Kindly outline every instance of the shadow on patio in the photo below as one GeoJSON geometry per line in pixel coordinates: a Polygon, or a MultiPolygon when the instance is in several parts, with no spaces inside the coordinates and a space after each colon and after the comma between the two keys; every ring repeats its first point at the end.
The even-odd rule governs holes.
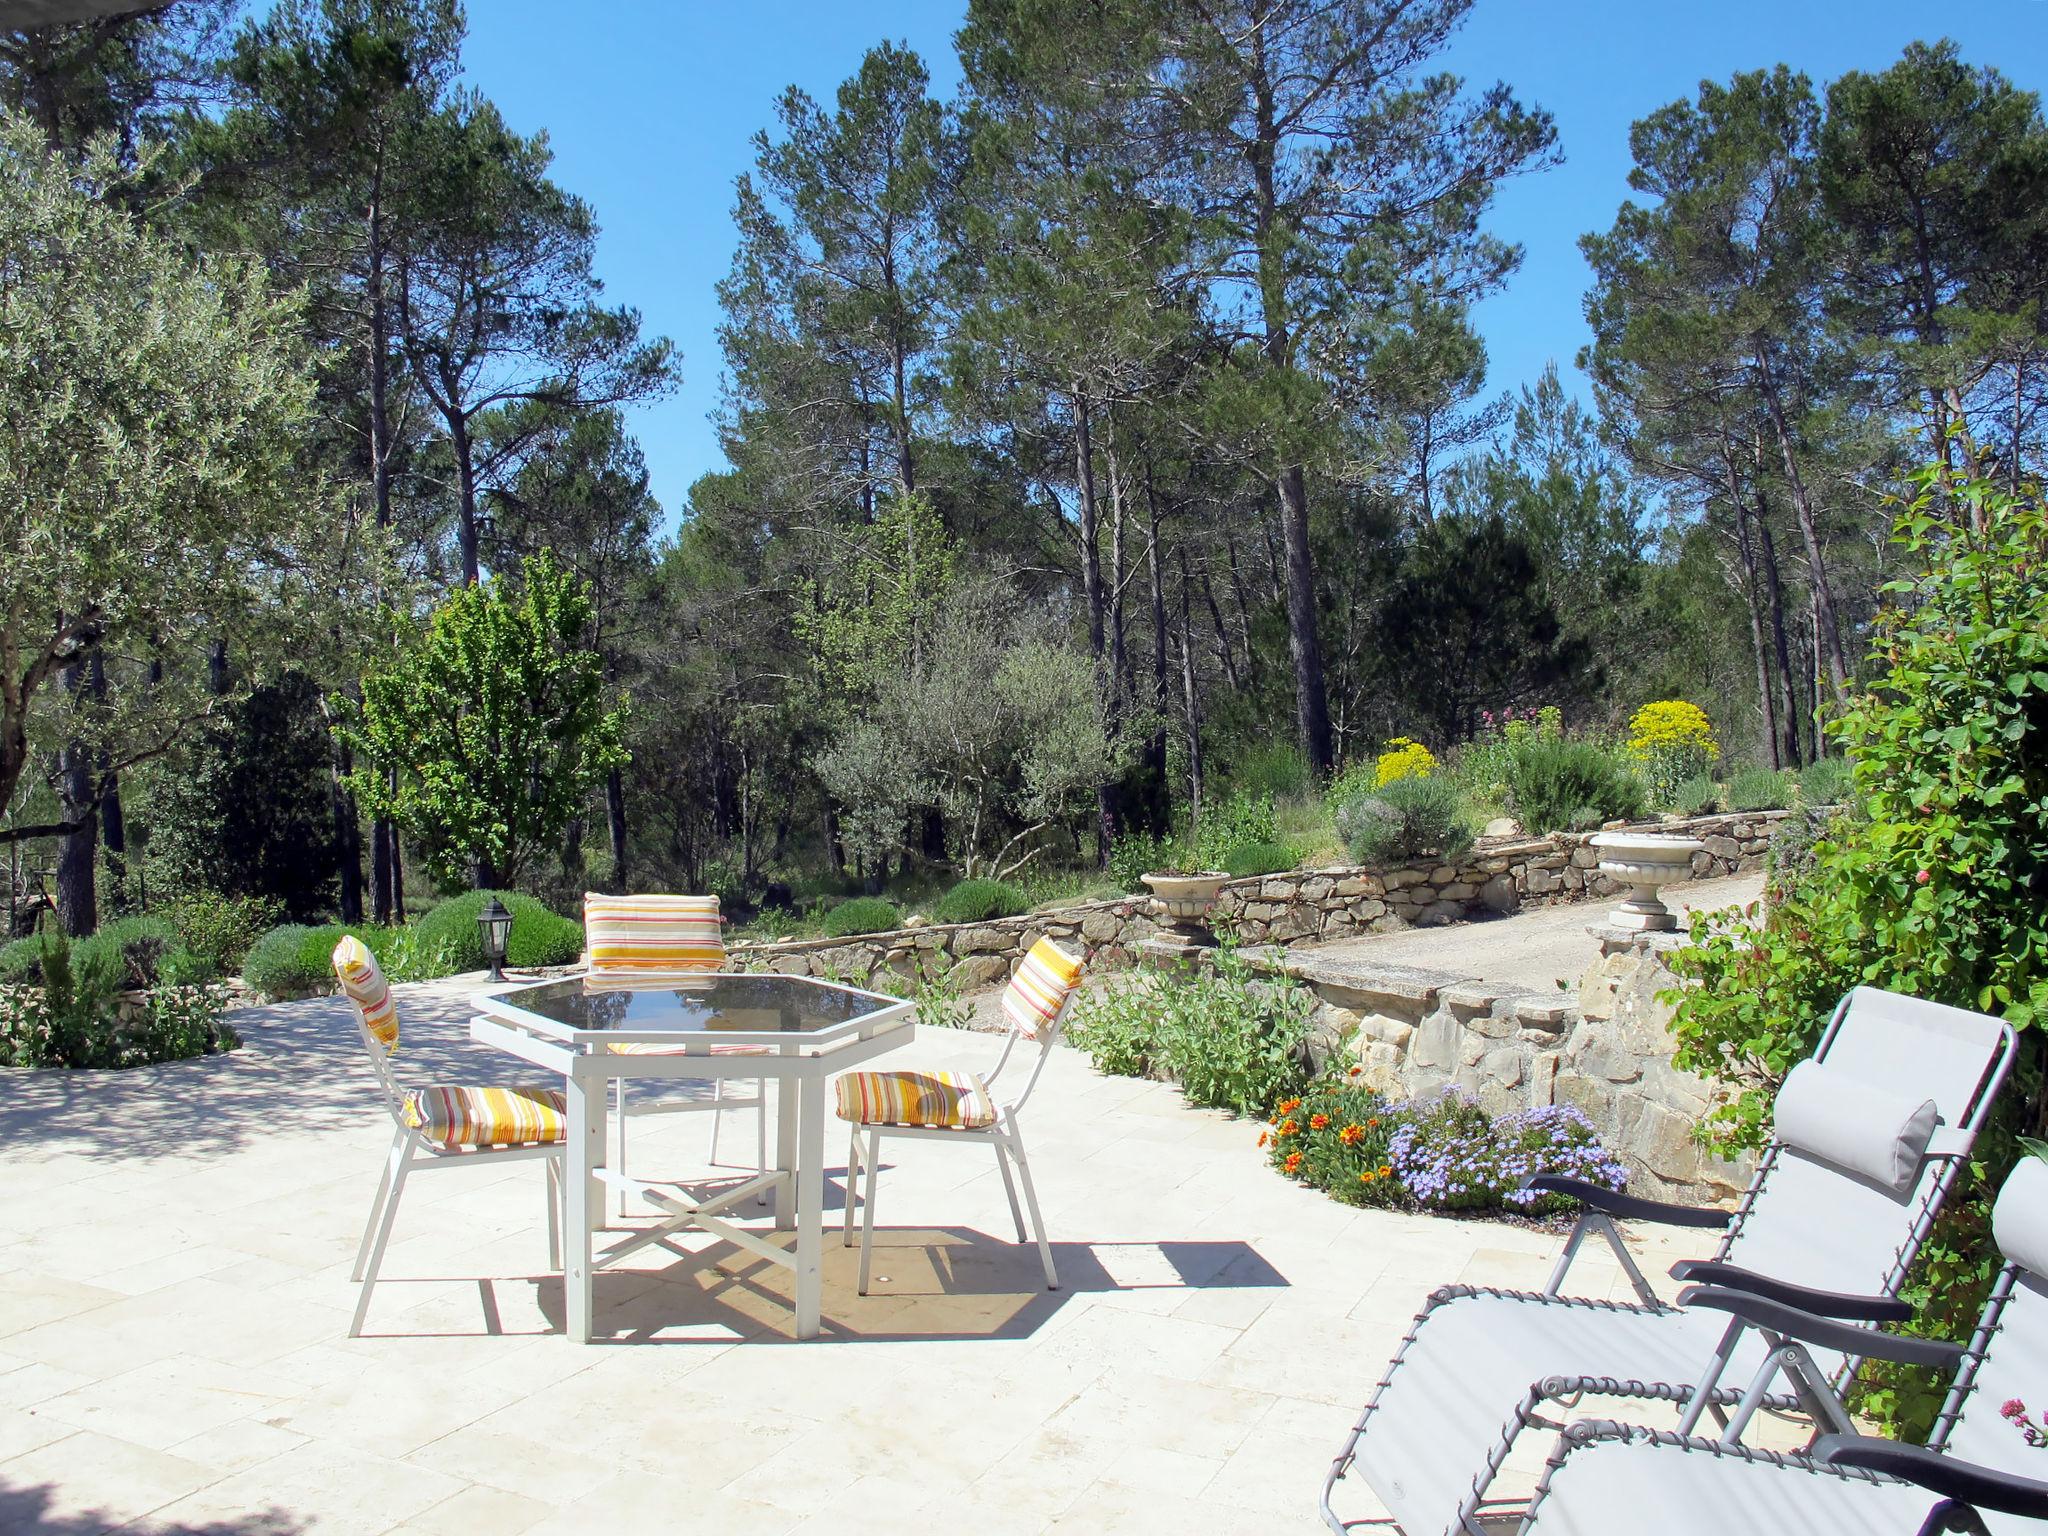
{"type": "MultiPolygon", "coordinates": [[[[1023,1339],[1037,1332],[1072,1296],[1285,1288],[1290,1283],[1248,1244],[1234,1239],[1139,1242],[1053,1242],[1061,1290],[1045,1290],[1035,1247],[965,1227],[878,1229],[871,1295],[856,1294],[858,1250],[841,1246],[837,1231],[828,1231],[824,1257],[824,1321],[817,1343],[1023,1339]]],[[[595,1279],[595,1342],[665,1344],[791,1341],[791,1272],[720,1241],[662,1269],[601,1271],[595,1279]]],[[[562,1284],[556,1275],[512,1279],[476,1277],[479,1329],[485,1335],[562,1331],[562,1284]],[[507,1317],[530,1319],[533,1327],[508,1325],[507,1317]]],[[[405,1330],[378,1327],[373,1313],[369,1334],[400,1337],[405,1330]]],[[[394,1276],[379,1285],[402,1291],[408,1280],[394,1276]]],[[[412,1282],[448,1288],[451,1276],[412,1282]]]]}
{"type": "MultiPolygon", "coordinates": [[[[56,1507],[61,1493],[53,1484],[15,1483],[0,1473],[0,1533],[36,1533],[40,1536],[94,1536],[127,1523],[128,1515],[92,1507],[68,1512],[56,1507]]],[[[147,1521],[152,1536],[295,1536],[311,1527],[305,1520],[274,1508],[228,1519],[193,1522],[160,1519],[147,1521]]]]}

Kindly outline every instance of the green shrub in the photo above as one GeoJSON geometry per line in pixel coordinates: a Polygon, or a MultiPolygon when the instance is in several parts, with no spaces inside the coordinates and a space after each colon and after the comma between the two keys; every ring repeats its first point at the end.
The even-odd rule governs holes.
{"type": "Polygon", "coordinates": [[[1783,809],[1792,802],[1797,786],[1797,779],[1788,772],[1752,766],[1739,770],[1731,776],[1727,791],[1727,803],[1732,811],[1747,812],[1783,809]]]}
{"type": "Polygon", "coordinates": [[[40,934],[31,934],[26,937],[15,940],[0,948],[0,984],[16,984],[32,981],[39,975],[44,940],[40,934]]]}
{"type": "Polygon", "coordinates": [[[1346,805],[1375,791],[1378,786],[1376,758],[1369,756],[1364,759],[1350,763],[1333,776],[1325,792],[1325,802],[1332,817],[1338,816],[1346,805]]]}
{"type": "Polygon", "coordinates": [[[333,990],[332,951],[344,936],[354,935],[376,954],[388,947],[394,930],[365,926],[282,924],[266,932],[250,947],[242,969],[243,981],[267,998],[278,1001],[323,994],[333,990]]]}
{"type": "Polygon", "coordinates": [[[118,1069],[180,1059],[236,1047],[241,1041],[223,1021],[223,999],[214,988],[164,982],[148,989],[133,1019],[122,1020],[118,995],[126,978],[119,968],[119,947],[110,945],[104,953],[115,958],[83,969],[73,965],[78,948],[59,935],[51,935],[41,947],[40,966],[33,982],[0,986],[0,1064],[34,1068],[118,1069]]]}
{"type": "Polygon", "coordinates": [[[1299,850],[1278,842],[1248,842],[1236,846],[1227,851],[1220,863],[1222,870],[1235,879],[1290,871],[1300,863],[1299,850]]]}
{"type": "Polygon", "coordinates": [[[437,962],[451,967],[440,974],[454,974],[486,968],[478,917],[487,900],[494,896],[513,914],[505,963],[521,969],[574,963],[585,947],[581,922],[559,915],[531,896],[511,891],[472,891],[447,899],[424,913],[414,925],[413,943],[418,954],[437,956],[437,962]]]}
{"type": "Polygon", "coordinates": [[[916,1005],[916,1021],[922,1027],[965,1029],[971,1022],[972,1008],[962,997],[960,984],[952,968],[920,952],[913,961],[913,970],[908,974],[885,968],[872,977],[869,984],[893,996],[913,1001],[916,1005]]]}
{"type": "Polygon", "coordinates": [[[1276,814],[1272,796],[1239,792],[1219,804],[1207,807],[1188,844],[1180,867],[1187,872],[1217,871],[1230,850],[1248,843],[1276,842],[1276,814]]]}
{"type": "Polygon", "coordinates": [[[1300,748],[1291,741],[1268,738],[1240,749],[1235,757],[1230,781],[1239,795],[1248,799],[1270,801],[1299,795],[1308,789],[1311,779],[1308,763],[1300,748]]]}
{"type": "Polygon", "coordinates": [[[1712,814],[1720,808],[1724,789],[1706,773],[1699,773],[1678,784],[1672,798],[1671,807],[1680,817],[1694,817],[1712,814]]]}
{"type": "Polygon", "coordinates": [[[1018,915],[1029,909],[1024,891],[1006,882],[990,879],[968,879],[957,883],[934,904],[931,915],[934,921],[942,923],[975,923],[1018,915]]]}
{"type": "Polygon", "coordinates": [[[212,966],[217,975],[238,974],[256,938],[283,918],[282,904],[271,896],[231,896],[196,888],[183,896],[170,907],[169,918],[186,949],[212,966]]]}
{"type": "Polygon", "coordinates": [[[1396,1109],[1375,1092],[1355,1085],[1349,1078],[1325,1077],[1308,1086],[1299,1097],[1280,1100],[1260,1141],[1277,1171],[1324,1191],[1342,1203],[1375,1207],[1399,1207],[1410,1203],[1387,1157],[1391,1138],[1402,1122],[1396,1109]]]}
{"type": "MultiPolygon", "coordinates": [[[[1111,844],[1107,872],[1110,879],[1121,892],[1145,892],[1142,875],[1181,865],[1184,860],[1181,841],[1177,839],[1163,839],[1148,833],[1136,833],[1115,838],[1111,844]]],[[[4,952],[0,952],[0,965],[4,965],[4,952]]]]}
{"type": "Polygon", "coordinates": [[[1849,760],[1842,757],[1821,758],[1798,772],[1799,799],[1807,805],[1816,807],[1847,805],[1854,797],[1853,767],[1849,760]]]}
{"type": "Polygon", "coordinates": [[[1070,1037],[1103,1071],[1126,1075],[1163,1075],[1178,1083],[1189,1102],[1243,1115],[1261,1115],[1307,1080],[1305,1046],[1315,1005],[1313,994],[1290,978],[1260,976],[1228,946],[1215,952],[1210,965],[1126,979],[1089,996],[1076,1009],[1070,1037]]]}
{"type": "Polygon", "coordinates": [[[827,937],[848,937],[890,931],[901,927],[901,913],[893,902],[880,897],[854,897],[833,907],[825,914],[821,927],[827,937]]]}
{"type": "Polygon", "coordinates": [[[1643,787],[1619,754],[1594,741],[1550,736],[1537,732],[1517,741],[1505,767],[1508,801],[1517,820],[1532,836],[1560,830],[1585,830],[1612,819],[1637,819],[1644,811],[1643,787]]]}
{"type": "Polygon", "coordinates": [[[1337,828],[1355,860],[1362,864],[1400,864],[1427,853],[1453,859],[1469,849],[1474,836],[1458,789],[1450,779],[1432,776],[1396,780],[1348,803],[1337,815],[1337,828]]]}

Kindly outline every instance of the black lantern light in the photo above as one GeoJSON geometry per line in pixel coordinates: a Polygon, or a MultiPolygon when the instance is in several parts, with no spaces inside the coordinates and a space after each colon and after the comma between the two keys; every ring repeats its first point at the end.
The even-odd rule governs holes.
{"type": "Polygon", "coordinates": [[[503,964],[506,958],[510,928],[513,920],[511,912],[493,895],[487,899],[478,916],[484,956],[490,969],[490,978],[494,983],[503,981],[503,964]]]}

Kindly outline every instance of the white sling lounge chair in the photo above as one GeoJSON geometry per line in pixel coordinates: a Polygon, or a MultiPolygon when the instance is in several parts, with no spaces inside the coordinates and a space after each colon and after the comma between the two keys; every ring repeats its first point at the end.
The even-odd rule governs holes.
{"type": "MultiPolygon", "coordinates": [[[[1773,1139],[1735,1212],[1669,1206],[1546,1175],[1532,1184],[1581,1198],[1588,1206],[1543,1294],[1456,1285],[1437,1290],[1413,1323],[1324,1482],[1321,1510],[1331,1531],[1391,1525],[1412,1536],[1479,1529],[1478,1518],[1521,1502],[1495,1495],[1493,1482],[1524,1428],[1559,1429],[1561,1409],[1592,1393],[1685,1404],[1684,1430],[1738,1402],[1739,1392],[1715,1385],[1731,1367],[1746,1374],[1762,1357],[1755,1340],[1735,1341],[1720,1314],[1662,1304],[1622,1248],[1614,1217],[1726,1229],[1713,1259],[1675,1265],[1674,1277],[1751,1291],[1812,1312],[1869,1322],[1904,1321],[1912,1311],[1894,1298],[2011,1065],[2014,1032],[2001,1020],[1868,988],[1857,988],[1839,1004],[1812,1060],[1795,1069],[1779,1096],[1773,1139]],[[1562,1293],[1570,1265],[1589,1231],[1601,1234],[1617,1251],[1642,1300],[1636,1305],[1572,1297],[1562,1293]],[[1333,1508],[1338,1485],[1355,1469],[1390,1514],[1345,1521],[1333,1508]]],[[[1765,1406],[1797,1407],[1797,1398],[1780,1392],[1765,1406]]],[[[1854,1369],[1853,1359],[1829,1361],[1836,1376],[1854,1369]]]]}
{"type": "Polygon", "coordinates": [[[1732,1532],[1796,1532],[1803,1536],[1920,1536],[1945,1531],[2048,1535],[2048,1449],[2035,1445],[2006,1411],[2020,1402],[2036,1436],[2048,1436],[2041,1414],[2048,1408],[2048,1163],[2029,1157],[2009,1177],[1995,1206],[1994,1233],[2006,1261],[1967,1348],[1883,1334],[1800,1313],[1746,1293],[1709,1288],[1692,1296],[1693,1305],[1720,1306],[1771,1342],[1775,1358],[1837,1432],[1821,1436],[1807,1453],[1777,1455],[1732,1443],[1595,1421],[1574,1424],[1560,1437],[1520,1529],[1531,1536],[1629,1536],[1652,1527],[1663,1536],[1726,1536],[1732,1532]],[[1847,1420],[1807,1349],[1948,1367],[1953,1383],[1926,1448],[1843,1432],[1847,1420]]]}

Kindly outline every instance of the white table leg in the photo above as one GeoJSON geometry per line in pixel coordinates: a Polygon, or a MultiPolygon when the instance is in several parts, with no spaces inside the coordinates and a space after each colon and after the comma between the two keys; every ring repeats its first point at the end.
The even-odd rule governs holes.
{"type": "MultiPolygon", "coordinates": [[[[776,1166],[785,1176],[776,1189],[775,1225],[778,1229],[787,1230],[796,1225],[795,1174],[797,1167],[797,1135],[799,1116],[799,1081],[792,1071],[786,1070],[777,1073],[776,1166]]],[[[786,1066],[793,1069],[797,1063],[788,1060],[786,1066]]]]}
{"type": "Polygon", "coordinates": [[[565,1084],[568,1103],[564,1277],[566,1335],[573,1342],[588,1343],[592,1334],[593,1286],[591,1234],[602,1221],[604,1193],[596,1173],[606,1162],[608,1080],[601,1076],[586,1076],[580,1071],[570,1074],[565,1084]]]}
{"type": "Polygon", "coordinates": [[[822,1277],[821,1256],[825,1084],[816,1074],[806,1076],[801,1083],[800,1144],[797,1157],[798,1213],[795,1278],[796,1338],[805,1340],[816,1336],[820,1329],[822,1277]]]}

